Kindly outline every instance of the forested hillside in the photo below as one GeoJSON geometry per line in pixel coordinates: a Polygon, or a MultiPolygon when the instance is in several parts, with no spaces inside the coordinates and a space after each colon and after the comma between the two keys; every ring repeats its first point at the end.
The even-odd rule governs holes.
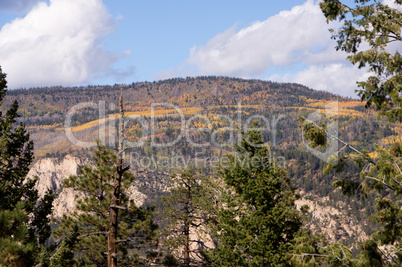
{"type": "MultiPolygon", "coordinates": [[[[26,125],[35,144],[35,159],[46,157],[62,158],[68,154],[89,158],[93,149],[83,148],[71,143],[66,136],[64,125],[66,115],[74,105],[87,102],[97,103],[105,101],[106,144],[113,146],[110,142],[109,126],[116,122],[115,117],[117,100],[122,89],[127,116],[141,116],[150,127],[151,121],[151,103],[168,103],[180,108],[188,127],[199,129],[208,127],[210,131],[196,131],[188,132],[188,138],[182,137],[173,146],[157,147],[151,145],[151,133],[148,128],[146,135],[142,125],[136,120],[128,121],[126,127],[126,139],[135,143],[142,140],[143,144],[130,151],[133,172],[150,171],[177,172],[182,167],[197,163],[206,175],[216,173],[220,161],[210,164],[213,157],[220,159],[227,154],[232,152],[234,144],[229,142],[232,133],[237,143],[237,127],[243,127],[251,116],[256,115],[266,118],[268,122],[268,131],[263,133],[264,141],[271,149],[270,159],[287,168],[288,175],[295,186],[305,194],[325,199],[323,204],[343,209],[348,209],[348,213],[364,223],[362,227],[368,236],[377,228],[366,219],[373,211],[373,205],[367,205],[352,198],[344,196],[331,184],[334,180],[333,174],[324,175],[321,171],[325,163],[305,149],[299,127],[298,116],[308,116],[318,110],[329,116],[329,121],[338,123],[339,137],[343,140],[350,142],[360,149],[372,150],[374,144],[387,144],[400,134],[400,129],[391,128],[386,122],[378,121],[374,112],[365,109],[361,102],[334,95],[327,92],[313,90],[298,84],[294,84],[220,77],[197,77],[199,78],[176,79],[147,83],[137,83],[129,85],[99,86],[68,88],[61,87],[22,89],[9,91],[4,102],[6,108],[13,100],[19,100],[20,106],[21,122],[26,125]],[[179,164],[165,163],[164,159],[173,157],[185,160],[179,164]],[[325,110],[326,105],[337,102],[337,110],[325,110]],[[188,139],[197,144],[210,144],[202,148],[190,144],[188,139]],[[211,143],[213,132],[216,145],[211,143]],[[232,119],[234,125],[230,125],[228,118],[232,119]],[[222,119],[221,115],[229,116],[222,119]]],[[[168,106],[155,107],[155,126],[154,141],[158,143],[172,142],[180,137],[181,119],[176,110],[168,106]]],[[[73,133],[76,138],[83,141],[92,141],[99,137],[99,109],[95,108],[77,109],[72,118],[73,133]]],[[[144,189],[141,191],[149,196],[147,203],[154,204],[162,201],[159,193],[144,189]]],[[[358,236],[345,236],[341,235],[333,236],[333,239],[351,244],[358,236]]],[[[352,165],[345,169],[345,174],[356,172],[356,168],[352,165]]],[[[373,204],[374,198],[368,198],[368,202],[373,204]]]]}
{"type": "MultiPolygon", "coordinates": [[[[154,82],[143,82],[126,85],[102,86],[72,87],[52,87],[9,90],[2,109],[7,107],[15,100],[19,100],[21,113],[25,118],[27,124],[33,123],[41,125],[48,125],[63,122],[63,116],[70,108],[79,103],[104,101],[108,103],[117,103],[122,87],[126,110],[144,110],[152,103],[170,103],[182,107],[200,107],[220,105],[236,105],[240,102],[245,105],[274,105],[282,107],[295,106],[304,106],[308,104],[307,99],[314,100],[347,100],[327,92],[310,89],[300,84],[280,83],[257,80],[247,80],[235,78],[219,77],[210,77],[185,78],[187,79],[178,78],[154,82]]],[[[80,120],[87,121],[91,119],[89,114],[80,114],[80,120]]]]}
{"type": "MultiPolygon", "coordinates": [[[[20,121],[28,127],[35,142],[36,156],[43,156],[51,150],[42,147],[56,139],[60,146],[52,148],[52,153],[66,153],[71,146],[67,144],[60,145],[66,115],[74,105],[90,102],[97,104],[104,100],[105,106],[105,116],[116,113],[116,106],[121,87],[125,101],[125,110],[134,114],[149,116],[152,103],[167,103],[182,108],[185,114],[208,113],[210,116],[236,112],[239,104],[244,112],[263,112],[263,116],[284,112],[295,115],[299,112],[307,112],[323,108],[327,102],[336,100],[340,101],[340,114],[354,116],[359,116],[365,112],[363,105],[358,102],[326,92],[314,90],[298,84],[280,83],[266,81],[219,77],[200,77],[183,79],[179,78],[149,83],[134,83],[130,85],[96,86],[68,88],[60,87],[22,89],[9,91],[2,107],[3,111],[9,107],[14,100],[18,100],[20,105],[19,112],[21,116],[20,121]],[[36,138],[38,133],[40,138],[36,138]]],[[[93,126],[99,118],[99,110],[94,108],[82,108],[75,111],[71,126],[82,126],[76,130],[93,126]]]]}

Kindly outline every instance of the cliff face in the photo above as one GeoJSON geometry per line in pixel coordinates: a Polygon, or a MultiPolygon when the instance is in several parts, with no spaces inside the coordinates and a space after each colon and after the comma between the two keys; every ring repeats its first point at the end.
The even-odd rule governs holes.
{"type": "MultiPolygon", "coordinates": [[[[32,167],[28,175],[29,179],[37,175],[38,181],[35,188],[37,189],[40,197],[43,197],[48,189],[53,189],[57,196],[54,202],[53,213],[53,217],[60,218],[65,213],[69,212],[75,209],[75,196],[78,192],[70,188],[62,188],[63,180],[67,178],[71,175],[77,175],[79,169],[90,162],[68,155],[64,159],[60,160],[52,158],[46,158],[38,160],[32,167]]],[[[137,206],[141,206],[144,202],[147,196],[138,190],[138,186],[135,184],[129,188],[128,194],[130,199],[133,199],[137,206]]]]}
{"type": "Polygon", "coordinates": [[[329,240],[333,243],[335,242],[362,241],[366,240],[368,237],[363,228],[363,222],[359,221],[356,217],[348,213],[348,208],[345,203],[339,203],[338,207],[334,207],[326,203],[330,203],[328,197],[321,198],[311,194],[307,194],[301,190],[300,194],[302,197],[296,201],[296,208],[299,209],[304,205],[309,205],[308,221],[306,223],[306,227],[310,229],[314,233],[321,233],[326,235],[328,240],[329,240]]]}
{"type": "Polygon", "coordinates": [[[37,176],[39,179],[36,187],[41,195],[44,194],[47,189],[50,188],[56,191],[61,189],[63,180],[71,175],[76,175],[78,168],[84,164],[82,160],[73,156],[67,155],[63,160],[59,161],[59,160],[47,158],[38,160],[31,169],[28,175],[30,177],[37,176]]]}
{"type": "Polygon", "coordinates": [[[34,164],[30,170],[28,177],[38,176],[38,180],[36,187],[40,197],[43,197],[48,189],[53,189],[56,194],[58,195],[54,202],[53,213],[53,217],[61,217],[65,213],[72,211],[75,207],[75,192],[71,189],[63,189],[63,180],[67,178],[71,175],[76,175],[80,166],[83,166],[83,161],[78,158],[68,155],[62,160],[47,158],[41,159],[34,164]]]}

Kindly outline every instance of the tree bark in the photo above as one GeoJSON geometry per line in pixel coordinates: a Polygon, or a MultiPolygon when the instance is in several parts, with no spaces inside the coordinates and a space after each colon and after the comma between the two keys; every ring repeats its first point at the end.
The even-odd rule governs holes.
{"type": "Polygon", "coordinates": [[[188,221],[185,221],[184,226],[185,241],[184,248],[184,266],[189,266],[190,264],[190,243],[189,245],[190,236],[189,238],[190,233],[190,229],[188,221]]]}
{"type": "MultiPolygon", "coordinates": [[[[189,204],[187,201],[185,204],[185,215],[186,213],[184,224],[184,233],[185,237],[184,252],[183,250],[184,256],[184,266],[190,266],[190,226],[189,219],[190,213],[189,208],[189,204]]],[[[188,191],[187,193],[188,195],[188,199],[190,199],[190,187],[188,187],[188,191]]]]}
{"type": "Polygon", "coordinates": [[[120,101],[119,105],[120,107],[119,130],[119,143],[117,159],[117,174],[114,181],[113,188],[113,193],[110,208],[110,220],[108,240],[108,267],[117,267],[117,243],[118,215],[120,192],[120,186],[124,169],[123,170],[124,134],[124,114],[123,105],[122,92],[121,90],[120,101]]]}

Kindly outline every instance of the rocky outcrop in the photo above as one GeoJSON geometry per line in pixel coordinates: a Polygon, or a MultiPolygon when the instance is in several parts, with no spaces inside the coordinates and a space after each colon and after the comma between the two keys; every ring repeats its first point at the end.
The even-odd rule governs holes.
{"type": "Polygon", "coordinates": [[[63,160],[59,160],[51,158],[46,158],[38,160],[32,167],[29,172],[28,177],[38,176],[38,180],[36,187],[40,197],[43,197],[48,189],[52,189],[58,195],[53,204],[53,217],[61,217],[65,213],[72,211],[75,207],[75,193],[73,189],[63,189],[63,180],[67,178],[71,175],[76,175],[80,166],[84,166],[84,162],[79,158],[68,155],[63,160]]]}
{"type": "Polygon", "coordinates": [[[76,157],[68,155],[62,160],[59,160],[51,158],[46,158],[38,160],[32,167],[29,172],[28,177],[38,176],[38,181],[36,185],[39,195],[43,196],[48,189],[52,189],[57,193],[62,187],[63,179],[67,178],[71,175],[76,175],[78,170],[80,166],[83,166],[83,161],[76,157]]]}
{"type": "Polygon", "coordinates": [[[361,241],[366,240],[368,236],[363,229],[362,224],[357,218],[348,214],[348,207],[338,208],[328,205],[329,201],[328,197],[320,198],[314,195],[301,192],[302,197],[295,202],[297,210],[304,205],[309,205],[309,214],[308,212],[309,219],[306,226],[314,233],[321,233],[326,234],[327,238],[332,242],[341,242],[348,239],[361,241]]]}
{"type": "MultiPolygon", "coordinates": [[[[75,199],[78,192],[70,188],[63,188],[63,180],[67,178],[71,175],[77,175],[79,169],[86,164],[90,164],[88,160],[84,160],[70,155],[67,155],[64,159],[60,160],[52,158],[44,158],[37,161],[32,167],[28,175],[29,179],[37,175],[38,181],[35,188],[37,189],[40,197],[43,197],[48,189],[52,189],[57,194],[57,198],[54,200],[53,207],[53,217],[60,218],[65,213],[72,212],[75,208],[75,199]]],[[[129,198],[133,200],[137,206],[141,206],[147,198],[146,194],[141,193],[137,184],[133,184],[128,191],[129,198]]],[[[143,186],[144,186],[142,182],[137,182],[143,186]]]]}

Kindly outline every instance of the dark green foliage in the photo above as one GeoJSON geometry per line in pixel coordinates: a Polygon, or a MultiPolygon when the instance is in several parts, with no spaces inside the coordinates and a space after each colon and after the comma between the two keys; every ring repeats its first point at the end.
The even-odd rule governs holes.
{"type": "MultiPolygon", "coordinates": [[[[60,222],[60,226],[56,231],[56,237],[63,240],[56,253],[68,253],[73,252],[77,263],[80,265],[86,265],[107,266],[107,236],[109,228],[109,212],[113,189],[112,188],[113,183],[116,173],[116,156],[112,151],[98,144],[94,158],[95,167],[85,166],[80,171],[80,176],[72,176],[64,181],[64,187],[68,188],[72,188],[76,190],[78,198],[76,206],[77,210],[71,214],[64,214],[60,222]],[[74,240],[70,238],[77,236],[74,240]]],[[[154,231],[157,227],[153,222],[151,209],[138,208],[133,201],[128,200],[127,190],[131,185],[135,175],[124,171],[121,186],[121,192],[119,206],[123,207],[119,212],[118,220],[119,222],[118,236],[119,234],[118,253],[118,260],[120,266],[134,265],[139,263],[138,257],[135,253],[140,251],[151,250],[154,244],[153,240],[155,235],[154,231]]]]}
{"type": "Polygon", "coordinates": [[[378,246],[376,242],[372,240],[368,240],[362,244],[362,252],[359,256],[359,258],[361,266],[369,266],[378,267],[383,266],[383,261],[382,256],[378,248],[378,246]]]}
{"type": "Polygon", "coordinates": [[[28,221],[27,212],[23,209],[25,208],[23,202],[19,202],[12,210],[2,208],[0,211],[0,227],[1,231],[0,236],[0,264],[3,266],[30,266],[34,263],[35,243],[29,238],[28,221]]]}
{"type": "Polygon", "coordinates": [[[264,266],[288,264],[290,260],[289,252],[295,235],[301,227],[302,221],[301,215],[297,210],[293,209],[296,198],[294,190],[286,176],[285,170],[275,166],[273,162],[270,162],[268,150],[263,144],[261,134],[254,129],[243,135],[241,146],[235,146],[236,154],[230,156],[230,167],[221,170],[220,175],[229,187],[227,193],[224,197],[222,206],[218,216],[217,235],[218,243],[216,249],[212,251],[211,258],[214,266],[264,266]]]}
{"type": "Polygon", "coordinates": [[[171,254],[169,254],[165,256],[163,262],[163,266],[169,267],[180,266],[180,261],[175,257],[171,254]]]}
{"type": "Polygon", "coordinates": [[[35,234],[37,237],[40,244],[45,244],[45,243],[51,235],[51,225],[50,227],[51,219],[49,216],[52,212],[53,206],[53,201],[57,195],[54,194],[52,189],[48,189],[46,193],[43,198],[34,210],[33,213],[34,216],[31,224],[35,226],[36,230],[35,229],[35,234]]]}
{"type": "Polygon", "coordinates": [[[300,116],[299,115],[298,119],[300,122],[300,128],[302,128],[304,137],[311,142],[308,145],[314,148],[319,147],[325,147],[328,145],[327,142],[327,135],[325,129],[325,124],[321,123],[320,127],[314,123],[312,122],[308,122],[304,117],[300,116]]]}
{"type": "Polygon", "coordinates": [[[78,226],[75,226],[72,232],[67,236],[58,244],[53,245],[47,250],[43,249],[40,256],[41,267],[49,267],[72,266],[78,266],[78,261],[74,257],[74,247],[78,240],[78,226]],[[48,250],[54,250],[49,253],[48,250]]]}
{"type": "Polygon", "coordinates": [[[397,203],[393,203],[390,199],[384,198],[380,198],[382,199],[377,199],[377,207],[378,213],[372,214],[372,219],[384,225],[385,225],[383,230],[375,234],[374,237],[376,240],[380,240],[384,244],[393,244],[398,241],[399,241],[402,233],[402,221],[401,219],[402,215],[402,211],[400,208],[402,203],[399,200],[397,203]]]}
{"type": "MultiPolygon", "coordinates": [[[[22,124],[16,125],[18,106],[18,102],[16,100],[4,116],[0,111],[0,266],[32,266],[36,259],[36,254],[40,249],[40,245],[43,245],[50,235],[50,228],[48,215],[52,213],[52,204],[54,196],[51,190],[48,191],[43,200],[38,203],[39,199],[37,190],[33,188],[37,182],[37,178],[31,179],[27,179],[29,167],[33,159],[33,142],[29,140],[29,135],[22,124]]],[[[0,106],[6,91],[6,75],[2,72],[0,67],[0,106]]]]}

